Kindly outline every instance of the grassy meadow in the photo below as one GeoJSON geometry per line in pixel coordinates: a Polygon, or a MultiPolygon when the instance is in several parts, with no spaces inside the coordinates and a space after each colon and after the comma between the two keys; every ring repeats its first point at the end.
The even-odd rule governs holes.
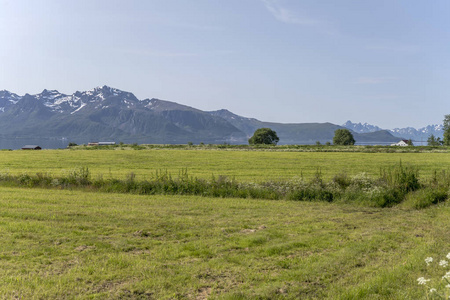
{"type": "MultiPolygon", "coordinates": [[[[445,290],[441,278],[450,268],[437,265],[450,251],[449,221],[450,207],[447,197],[448,177],[437,183],[432,181],[434,171],[448,170],[450,159],[449,153],[392,153],[251,151],[167,149],[117,150],[93,150],[0,151],[0,269],[0,299],[427,299],[430,287],[445,290]],[[400,160],[403,165],[413,165],[428,184],[426,188],[405,190],[405,202],[388,208],[373,207],[347,202],[264,200],[257,197],[237,198],[176,195],[145,195],[105,192],[90,185],[80,188],[60,183],[54,186],[54,180],[81,167],[89,168],[93,178],[122,179],[127,186],[150,177],[158,170],[164,170],[175,175],[187,168],[189,175],[201,178],[224,175],[245,183],[285,180],[300,177],[314,180],[319,170],[323,177],[330,180],[339,174],[357,175],[365,171],[370,177],[379,175],[381,169],[399,165],[400,160]],[[430,196],[437,185],[446,198],[430,205],[422,205],[421,199],[430,196]],[[49,185],[14,185],[5,173],[30,184],[34,180],[49,181],[49,185]],[[425,286],[417,284],[418,277],[433,279],[425,286]],[[436,260],[428,267],[423,260],[430,256],[436,260]],[[53,174],[49,178],[41,174],[53,174]]],[[[338,178],[340,183],[348,181],[350,191],[359,197],[373,194],[379,187],[365,177],[343,177],[338,178]],[[360,193],[354,189],[367,189],[369,184],[371,189],[360,193]]]]}
{"type": "Polygon", "coordinates": [[[449,250],[448,221],[450,217],[450,207],[442,205],[423,210],[381,209],[355,207],[339,204],[237,199],[225,199],[185,196],[145,196],[60,190],[8,188],[2,187],[0,195],[0,269],[0,293],[3,299],[416,299],[425,298],[425,289],[417,284],[418,277],[435,278],[438,283],[443,272],[441,267],[426,267],[423,258],[445,256],[449,250]]]}
{"type": "Polygon", "coordinates": [[[55,175],[59,175],[76,168],[87,167],[94,176],[101,175],[106,178],[125,178],[129,173],[134,173],[137,179],[145,179],[160,170],[176,175],[183,169],[187,169],[189,175],[194,177],[207,178],[220,175],[232,177],[239,181],[256,182],[275,180],[288,180],[296,177],[313,178],[319,169],[325,179],[329,179],[338,174],[355,175],[364,172],[372,176],[381,174],[379,170],[397,165],[401,162],[405,165],[412,165],[420,169],[420,175],[425,177],[429,176],[436,170],[448,170],[450,166],[450,153],[375,153],[353,152],[298,152],[252,151],[165,149],[159,150],[93,150],[89,151],[77,150],[8,151],[0,151],[0,172],[7,172],[11,174],[23,174],[49,173],[55,175]]]}

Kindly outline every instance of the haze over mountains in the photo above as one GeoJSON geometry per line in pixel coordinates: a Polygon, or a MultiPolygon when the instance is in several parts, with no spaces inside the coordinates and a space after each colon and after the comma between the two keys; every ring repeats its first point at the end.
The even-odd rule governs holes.
{"type": "Polygon", "coordinates": [[[288,124],[264,122],[251,118],[241,117],[224,109],[210,112],[203,111],[173,102],[156,99],[137,99],[132,93],[105,86],[82,92],[78,91],[71,95],[66,95],[54,90],[43,90],[40,94],[20,96],[6,90],[0,91],[0,147],[6,148],[4,141],[14,140],[21,144],[30,144],[29,140],[46,148],[47,140],[59,140],[67,146],[67,142],[86,143],[93,141],[110,141],[130,143],[174,144],[197,143],[216,143],[246,144],[248,139],[257,128],[270,127],[278,133],[280,144],[313,144],[317,141],[324,143],[332,141],[335,129],[349,127],[353,131],[356,142],[362,144],[390,143],[398,141],[399,132],[381,130],[377,127],[361,126],[348,122],[342,126],[329,123],[308,123],[288,124]]]}

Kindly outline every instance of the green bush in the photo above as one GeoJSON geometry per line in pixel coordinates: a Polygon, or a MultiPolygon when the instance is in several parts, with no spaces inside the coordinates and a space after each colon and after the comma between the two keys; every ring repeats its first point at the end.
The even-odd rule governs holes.
{"type": "Polygon", "coordinates": [[[290,200],[303,201],[321,201],[332,202],[334,197],[333,193],[322,188],[315,188],[310,186],[310,187],[305,188],[293,191],[292,192],[288,194],[287,198],[290,200]]]}
{"type": "Polygon", "coordinates": [[[369,200],[369,204],[371,204],[371,206],[380,207],[390,207],[395,205],[403,201],[404,197],[404,193],[401,190],[393,188],[386,188],[372,194],[369,200]]]}
{"type": "Polygon", "coordinates": [[[400,162],[399,166],[385,170],[382,170],[381,179],[389,186],[399,189],[403,192],[408,193],[406,192],[414,191],[420,188],[419,173],[417,168],[409,167],[403,167],[400,162]]]}
{"type": "Polygon", "coordinates": [[[448,198],[448,194],[446,190],[441,190],[443,189],[438,190],[434,189],[428,187],[411,193],[407,194],[404,202],[404,206],[410,208],[420,209],[428,207],[434,204],[439,204],[437,203],[444,202],[448,198]]]}
{"type": "Polygon", "coordinates": [[[345,189],[350,186],[350,185],[352,182],[345,172],[334,176],[332,181],[338,185],[341,189],[345,189]]]}

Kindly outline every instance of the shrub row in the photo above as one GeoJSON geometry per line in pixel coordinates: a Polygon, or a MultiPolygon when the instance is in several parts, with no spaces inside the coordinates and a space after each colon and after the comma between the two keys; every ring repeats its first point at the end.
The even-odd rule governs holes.
{"type": "Polygon", "coordinates": [[[83,145],[68,147],[73,150],[119,150],[132,149],[136,150],[155,149],[167,149],[190,150],[219,149],[217,150],[236,150],[259,151],[276,151],[309,152],[352,152],[375,153],[409,153],[432,152],[450,152],[450,147],[446,146],[422,146],[406,147],[394,146],[372,145],[353,145],[349,146],[331,145],[323,145],[319,144],[313,145],[267,145],[263,144],[259,145],[234,145],[226,143],[220,144],[206,144],[202,143],[196,144],[190,142],[186,144],[127,144],[121,143],[113,145],[91,146],[83,145]]]}
{"type": "Polygon", "coordinates": [[[68,189],[73,188],[87,188],[107,192],[113,192],[149,195],[159,194],[166,195],[197,195],[209,197],[233,197],[277,200],[282,199],[301,201],[317,201],[357,203],[377,207],[389,207],[402,203],[407,206],[415,208],[422,208],[445,201],[448,197],[448,193],[450,186],[450,175],[444,171],[440,173],[436,172],[429,180],[419,181],[419,171],[415,168],[400,165],[393,168],[381,170],[380,175],[376,178],[372,178],[363,173],[351,177],[346,174],[338,174],[331,180],[325,183],[319,171],[312,180],[307,181],[300,177],[287,181],[274,181],[259,183],[242,183],[224,176],[213,177],[208,180],[189,176],[187,170],[182,170],[177,176],[173,176],[167,172],[156,171],[149,180],[136,180],[136,176],[132,172],[124,179],[105,179],[101,176],[93,179],[87,166],[76,169],[58,177],[48,174],[38,173],[34,175],[23,174],[19,175],[0,174],[0,182],[4,185],[68,189]]]}

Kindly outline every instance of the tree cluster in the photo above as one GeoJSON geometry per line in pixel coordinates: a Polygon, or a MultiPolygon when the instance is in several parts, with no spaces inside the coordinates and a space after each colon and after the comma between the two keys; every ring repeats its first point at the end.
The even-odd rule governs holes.
{"type": "Polygon", "coordinates": [[[279,138],[276,133],[276,132],[269,128],[258,128],[254,133],[254,134],[248,141],[250,145],[266,144],[267,145],[275,145],[279,142],[279,138]]]}
{"type": "Polygon", "coordinates": [[[443,123],[443,128],[444,132],[443,137],[443,145],[448,146],[450,146],[450,114],[446,115],[445,115],[443,123]]]}
{"type": "Polygon", "coordinates": [[[346,129],[337,129],[333,138],[333,144],[336,145],[353,145],[355,144],[355,140],[350,130],[346,129]]]}
{"type": "Polygon", "coordinates": [[[427,141],[427,145],[430,146],[439,146],[443,144],[443,140],[439,139],[441,138],[439,137],[436,138],[432,133],[428,138],[427,141]]]}
{"type": "Polygon", "coordinates": [[[444,131],[443,135],[443,139],[441,141],[440,137],[436,137],[432,134],[428,137],[427,141],[427,145],[430,146],[439,146],[443,145],[446,146],[450,146],[450,114],[444,116],[443,125],[443,131],[444,131]]]}

